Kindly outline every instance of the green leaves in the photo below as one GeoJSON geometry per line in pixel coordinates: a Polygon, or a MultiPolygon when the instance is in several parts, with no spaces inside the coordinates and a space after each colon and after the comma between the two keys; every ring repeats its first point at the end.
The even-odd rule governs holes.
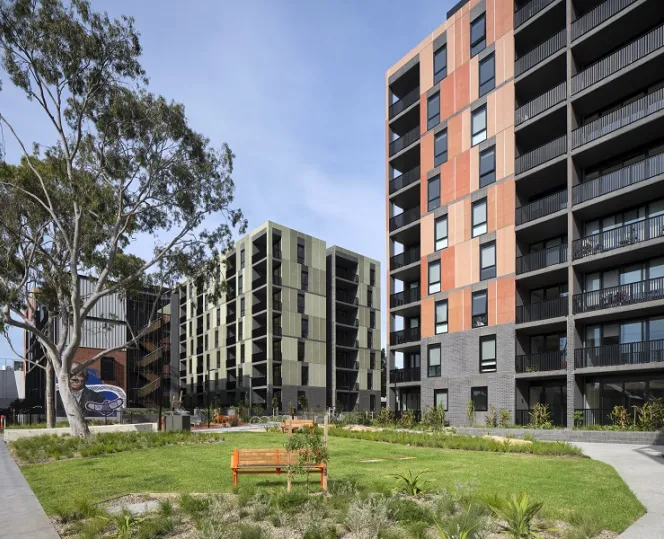
{"type": "Polygon", "coordinates": [[[495,499],[489,503],[489,507],[496,517],[505,523],[501,524],[501,530],[514,539],[540,539],[539,531],[554,531],[541,529],[533,522],[536,516],[543,506],[543,502],[538,502],[530,501],[526,493],[522,493],[517,496],[513,496],[508,500],[495,499]]]}
{"type": "Polygon", "coordinates": [[[420,477],[429,470],[424,470],[414,475],[413,474],[412,470],[408,470],[406,474],[394,474],[390,476],[397,479],[395,490],[396,492],[411,496],[417,497],[424,493],[423,488],[427,481],[425,480],[420,481],[420,477]]]}

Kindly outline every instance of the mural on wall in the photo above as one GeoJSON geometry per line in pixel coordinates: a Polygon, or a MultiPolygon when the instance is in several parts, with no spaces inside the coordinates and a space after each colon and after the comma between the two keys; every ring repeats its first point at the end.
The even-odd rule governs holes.
{"type": "MultiPolygon", "coordinates": [[[[126,395],[123,389],[117,386],[104,384],[94,369],[79,369],[74,365],[70,377],[70,386],[72,391],[80,406],[83,410],[87,418],[110,417],[116,417],[118,410],[126,406],[126,395]]],[[[56,392],[59,389],[56,382],[56,392]]]]}

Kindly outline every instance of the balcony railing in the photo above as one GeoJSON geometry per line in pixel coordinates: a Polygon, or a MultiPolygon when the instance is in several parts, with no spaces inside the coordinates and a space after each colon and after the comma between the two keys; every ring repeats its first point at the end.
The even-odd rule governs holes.
{"type": "Polygon", "coordinates": [[[357,392],[359,389],[359,384],[357,383],[341,381],[337,383],[337,390],[348,391],[357,392]]]}
{"type": "Polygon", "coordinates": [[[561,84],[540,95],[531,101],[516,109],[515,114],[515,125],[519,125],[524,122],[533,118],[565,100],[566,98],[566,82],[561,84]]]}
{"type": "Polygon", "coordinates": [[[516,262],[516,273],[521,274],[542,269],[551,266],[567,262],[568,258],[568,252],[567,245],[559,245],[543,250],[531,253],[523,256],[517,257],[516,262]]]}
{"type": "Polygon", "coordinates": [[[526,355],[520,355],[515,357],[515,367],[517,373],[543,372],[557,370],[563,370],[567,368],[567,352],[559,350],[526,355]]]}
{"type": "Polygon", "coordinates": [[[573,204],[578,204],[646,180],[658,175],[664,174],[664,154],[659,154],[626,166],[620,169],[597,178],[580,184],[573,187],[572,192],[573,204]]]}
{"type": "Polygon", "coordinates": [[[416,221],[420,218],[420,211],[419,207],[415,207],[405,211],[395,216],[390,218],[389,223],[390,232],[392,232],[416,221]]]}
{"type": "Polygon", "coordinates": [[[349,348],[359,348],[359,342],[357,339],[353,339],[348,337],[337,337],[336,344],[339,346],[343,346],[349,348]]]}
{"type": "Polygon", "coordinates": [[[263,300],[256,303],[252,305],[252,314],[256,314],[266,310],[267,308],[267,301],[263,300]]]}
{"type": "Polygon", "coordinates": [[[336,323],[343,324],[349,326],[359,327],[359,321],[356,317],[341,315],[337,314],[336,319],[336,323]]]}
{"type": "Polygon", "coordinates": [[[259,327],[252,330],[252,338],[262,337],[263,336],[267,335],[267,327],[265,326],[261,326],[263,327],[259,327]]]}
{"type": "Polygon", "coordinates": [[[267,378],[266,376],[262,376],[260,377],[252,377],[251,382],[252,387],[259,387],[266,386],[267,384],[267,378]]]}
{"type": "Polygon", "coordinates": [[[567,316],[568,312],[568,296],[563,296],[555,299],[541,302],[516,306],[516,323],[526,323],[558,317],[567,316]]]}
{"type": "Polygon", "coordinates": [[[352,305],[358,305],[358,299],[356,296],[339,292],[337,292],[336,297],[337,301],[352,305]]]}
{"type": "Polygon", "coordinates": [[[664,46],[664,25],[661,25],[633,41],[624,47],[610,54],[582,71],[573,77],[571,81],[571,92],[574,94],[586,89],[648,55],[664,46]]]}
{"type": "MultiPolygon", "coordinates": [[[[567,421],[566,418],[566,409],[561,406],[550,407],[551,419],[551,423],[555,426],[566,426],[567,421]]],[[[515,425],[520,426],[527,426],[533,424],[532,410],[527,410],[520,409],[515,411],[515,425]]]]}
{"type": "Polygon", "coordinates": [[[392,332],[390,334],[390,345],[394,346],[395,345],[406,344],[404,343],[419,341],[420,339],[420,327],[415,327],[392,332]]]}
{"type": "Polygon", "coordinates": [[[566,30],[564,29],[559,32],[540,44],[515,61],[515,76],[517,77],[534,67],[566,46],[566,30]]]}
{"type": "Polygon", "coordinates": [[[561,137],[551,141],[531,151],[517,157],[515,161],[515,166],[516,174],[522,173],[549,161],[566,153],[567,147],[567,138],[565,134],[561,137]]]}
{"type": "Polygon", "coordinates": [[[573,259],[576,260],[651,240],[664,236],[664,216],[657,216],[592,235],[576,240],[572,243],[573,259]]]}
{"type": "Polygon", "coordinates": [[[405,251],[399,254],[395,255],[390,258],[390,265],[391,271],[419,261],[420,259],[420,247],[418,246],[405,251]]]}
{"type": "Polygon", "coordinates": [[[575,418],[575,426],[580,427],[578,426],[588,427],[601,425],[604,426],[613,425],[613,421],[611,418],[612,409],[575,409],[575,415],[580,414],[581,417],[577,420],[575,418]]]}
{"type": "Polygon", "coordinates": [[[390,295],[390,307],[393,308],[401,306],[421,300],[420,291],[420,287],[416,285],[416,287],[396,293],[390,295]]]}
{"type": "Polygon", "coordinates": [[[359,276],[355,272],[339,267],[335,267],[335,273],[336,277],[340,278],[357,283],[359,282],[359,276]]]}
{"type": "Polygon", "coordinates": [[[575,350],[575,368],[610,367],[624,365],[635,365],[655,363],[660,363],[664,362],[664,340],[654,340],[620,344],[608,345],[586,348],[580,348],[575,350]]]}
{"type": "Polygon", "coordinates": [[[563,190],[527,204],[516,209],[516,224],[519,225],[541,218],[567,208],[567,191],[563,190]]]}
{"type": "Polygon", "coordinates": [[[577,148],[600,138],[606,135],[640,120],[650,115],[664,110],[664,88],[660,89],[591,122],[576,129],[572,133],[572,147],[577,148]]]}
{"type": "Polygon", "coordinates": [[[421,370],[419,366],[414,368],[392,369],[390,372],[390,383],[395,383],[418,382],[421,380],[421,370]]]}
{"type": "Polygon", "coordinates": [[[273,300],[273,310],[280,312],[282,311],[282,302],[278,300],[273,300]]]}
{"type": "Polygon", "coordinates": [[[610,308],[620,307],[652,301],[664,299],[664,278],[658,278],[620,285],[574,295],[573,300],[573,314],[589,312],[610,308]]]}
{"type": "Polygon", "coordinates": [[[419,100],[420,96],[419,86],[413,90],[404,96],[404,97],[390,105],[389,110],[389,118],[392,119],[393,118],[408,108],[413,104],[419,100]]]}
{"type": "Polygon", "coordinates": [[[606,0],[573,22],[571,26],[572,42],[606,21],[630,5],[638,0],[606,0]]]}
{"type": "Polygon", "coordinates": [[[400,137],[390,142],[389,147],[389,153],[390,157],[396,154],[412,144],[417,141],[420,137],[420,130],[419,126],[414,129],[406,133],[400,137]]]}
{"type": "Polygon", "coordinates": [[[515,29],[539,13],[556,0],[532,0],[514,12],[514,27],[515,29]]]}
{"type": "Polygon", "coordinates": [[[252,354],[252,364],[254,363],[258,363],[267,361],[267,355],[266,351],[260,351],[252,354]]]}
{"type": "Polygon", "coordinates": [[[390,180],[389,185],[389,193],[391,194],[404,188],[420,179],[420,167],[418,166],[390,180]]]}
{"type": "Polygon", "coordinates": [[[336,364],[336,368],[341,369],[354,370],[358,370],[359,368],[359,363],[357,360],[353,361],[341,361],[337,360],[336,364]]]}

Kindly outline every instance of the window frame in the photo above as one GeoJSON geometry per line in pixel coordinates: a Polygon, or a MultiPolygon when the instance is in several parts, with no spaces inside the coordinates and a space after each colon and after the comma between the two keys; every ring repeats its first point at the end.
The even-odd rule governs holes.
{"type": "Polygon", "coordinates": [[[432,211],[440,207],[441,193],[440,175],[436,175],[427,181],[427,211],[432,211]],[[437,184],[436,197],[431,198],[431,193],[432,185],[434,185],[437,184]]]}
{"type": "Polygon", "coordinates": [[[100,361],[100,369],[101,379],[104,381],[115,381],[115,359],[111,356],[103,356],[100,361]],[[109,373],[109,367],[110,369],[110,377],[104,375],[109,373]]]}
{"type": "Polygon", "coordinates": [[[440,114],[441,110],[440,97],[440,92],[436,92],[431,96],[427,98],[427,130],[429,130],[436,126],[440,123],[440,114]],[[437,112],[435,109],[435,102],[437,102],[437,112]],[[432,112],[432,106],[434,109],[432,112]]]}
{"type": "Polygon", "coordinates": [[[445,389],[434,389],[433,409],[436,409],[440,407],[438,402],[437,395],[445,396],[443,409],[446,413],[449,409],[449,391],[446,387],[445,389]]]}
{"type": "Polygon", "coordinates": [[[483,289],[472,293],[471,298],[471,316],[472,322],[471,327],[473,328],[484,327],[488,325],[488,289],[483,289]],[[484,299],[483,304],[483,312],[476,313],[475,310],[476,299],[479,299],[482,295],[484,299]],[[482,323],[485,318],[487,322],[482,323]]]}
{"type": "Polygon", "coordinates": [[[370,314],[370,318],[369,325],[371,329],[375,329],[376,327],[376,312],[373,310],[371,310],[369,314],[370,314]]]}
{"type": "Polygon", "coordinates": [[[491,241],[493,242],[488,242],[479,246],[480,252],[480,280],[482,281],[494,278],[496,277],[496,272],[497,252],[496,241],[491,241]],[[482,264],[483,257],[482,254],[491,248],[493,248],[494,258],[494,262],[492,266],[483,267],[482,264]]]}
{"type": "Polygon", "coordinates": [[[306,295],[303,291],[298,291],[297,300],[297,312],[300,314],[304,314],[306,307],[306,295]],[[302,300],[301,303],[301,307],[300,304],[300,299],[302,300]]]}
{"type": "Polygon", "coordinates": [[[304,341],[300,340],[298,342],[298,355],[297,357],[298,361],[304,361],[306,356],[306,345],[304,341]]]}
{"type": "Polygon", "coordinates": [[[471,395],[470,397],[474,407],[475,412],[484,412],[488,411],[488,386],[475,386],[471,388],[471,395]],[[479,392],[483,392],[485,401],[484,407],[478,407],[476,399],[479,395],[481,398],[481,393],[479,392]]]}
{"type": "Polygon", "coordinates": [[[476,201],[471,204],[471,237],[473,238],[478,237],[488,232],[488,200],[486,197],[476,201]],[[484,206],[484,221],[475,222],[475,209],[484,206]]]}
{"type": "Polygon", "coordinates": [[[447,48],[446,43],[434,51],[433,56],[433,81],[434,85],[446,78],[447,74],[447,48]],[[436,58],[442,53],[444,60],[444,64],[446,64],[437,71],[436,70],[436,58]]]}
{"type": "Polygon", "coordinates": [[[483,105],[471,112],[471,147],[475,146],[487,140],[487,127],[488,123],[487,106],[483,105]],[[474,130],[474,119],[483,113],[484,119],[484,128],[476,132],[474,130]]]}
{"type": "Polygon", "coordinates": [[[494,183],[495,183],[496,179],[496,149],[495,145],[480,152],[479,157],[479,187],[482,188],[494,183]],[[482,170],[482,158],[490,154],[493,156],[493,164],[492,168],[487,171],[483,173],[482,170]]]}
{"type": "Polygon", "coordinates": [[[302,317],[301,322],[301,334],[302,338],[308,338],[309,336],[309,321],[307,317],[302,317]]]}
{"type": "Polygon", "coordinates": [[[244,269],[246,265],[245,255],[245,251],[243,248],[240,252],[240,269],[244,269]]]}
{"type": "Polygon", "coordinates": [[[470,58],[472,58],[478,54],[486,48],[486,12],[480,15],[470,22],[470,29],[469,33],[470,45],[470,58]],[[473,42],[473,27],[480,22],[483,24],[483,29],[481,37],[476,38],[473,42]]]}
{"type": "Polygon", "coordinates": [[[440,260],[436,260],[428,263],[427,274],[428,294],[431,295],[437,293],[441,291],[441,264],[440,260]],[[437,281],[431,281],[431,270],[437,266],[439,275],[437,281]]]}
{"type": "Polygon", "coordinates": [[[441,377],[442,352],[440,343],[435,345],[429,345],[427,348],[427,378],[437,377],[441,377]],[[431,351],[438,351],[438,365],[431,365],[431,351]]]}
{"type": "Polygon", "coordinates": [[[434,220],[434,250],[439,251],[443,249],[448,247],[449,226],[447,214],[434,220]],[[438,229],[438,224],[445,222],[445,235],[439,238],[437,235],[438,229]],[[439,246],[439,242],[441,243],[439,246]]]}
{"type": "Polygon", "coordinates": [[[305,245],[304,241],[298,239],[296,256],[297,254],[297,262],[304,265],[306,256],[305,245]],[[300,255],[300,251],[301,249],[301,253],[300,255]]]}
{"type": "Polygon", "coordinates": [[[449,329],[449,309],[448,300],[441,300],[434,303],[434,331],[435,335],[448,333],[449,329]],[[444,321],[438,319],[438,305],[445,305],[445,317],[444,321]],[[441,328],[439,332],[439,325],[441,328]]]}
{"type": "Polygon", "coordinates": [[[245,299],[245,297],[241,297],[243,298],[240,298],[240,316],[244,316],[246,312],[245,299]]]}
{"type": "Polygon", "coordinates": [[[309,275],[308,268],[304,267],[303,267],[301,271],[301,290],[308,291],[309,287],[309,278],[308,280],[309,275]]]}
{"type": "Polygon", "coordinates": [[[478,96],[481,97],[485,95],[494,89],[495,89],[495,54],[491,53],[478,63],[478,82],[479,86],[478,91],[478,96]],[[482,79],[482,67],[488,64],[491,61],[493,68],[493,75],[487,80],[483,84],[482,79]]]}
{"type": "Polygon", "coordinates": [[[243,282],[243,277],[244,276],[240,275],[238,277],[238,295],[244,293],[243,282]]]}
{"type": "Polygon", "coordinates": [[[447,129],[443,129],[434,135],[434,168],[441,165],[448,161],[448,133],[447,129]],[[444,150],[437,153],[437,141],[444,136],[445,143],[444,150]]]}
{"type": "Polygon", "coordinates": [[[497,372],[497,336],[494,334],[490,335],[480,336],[479,341],[479,372],[483,374],[484,373],[493,373],[497,372]],[[493,347],[494,358],[483,358],[483,344],[486,342],[490,342],[493,341],[493,347]],[[487,363],[493,363],[493,365],[487,367],[487,363]]]}

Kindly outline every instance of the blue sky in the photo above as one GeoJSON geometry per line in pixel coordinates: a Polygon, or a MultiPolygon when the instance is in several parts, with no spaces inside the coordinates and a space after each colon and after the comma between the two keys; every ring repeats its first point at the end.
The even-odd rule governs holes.
{"type": "MultiPolygon", "coordinates": [[[[144,51],[142,62],[150,78],[150,90],[184,104],[191,125],[218,145],[226,141],[236,155],[235,179],[237,205],[243,209],[251,229],[269,219],[385,262],[384,142],[385,138],[384,91],[385,71],[444,21],[446,12],[457,1],[335,0],[319,1],[293,0],[240,2],[153,0],[93,0],[93,7],[115,16],[126,14],[135,17],[144,51]]],[[[27,142],[53,143],[54,136],[36,109],[5,80],[0,95],[0,106],[27,142]]],[[[6,131],[3,136],[9,162],[18,160],[18,148],[6,131]]],[[[6,341],[0,337],[0,358],[12,356],[6,341]]],[[[13,339],[20,347],[21,335],[14,331],[13,339]]]]}

